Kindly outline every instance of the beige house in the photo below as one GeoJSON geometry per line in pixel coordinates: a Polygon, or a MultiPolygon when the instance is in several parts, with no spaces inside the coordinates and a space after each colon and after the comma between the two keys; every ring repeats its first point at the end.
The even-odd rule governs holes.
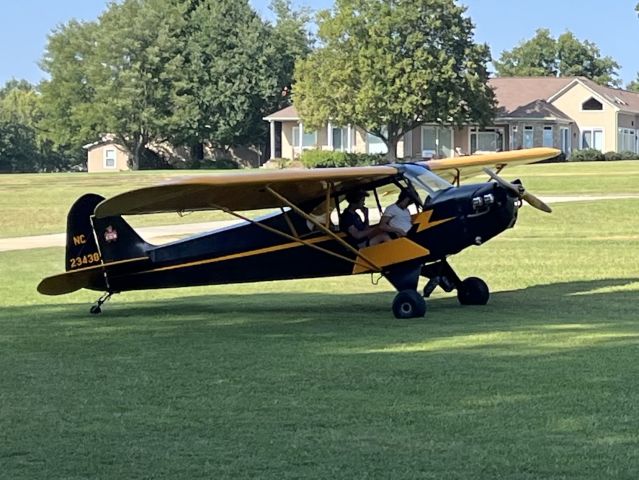
{"type": "Polygon", "coordinates": [[[87,170],[89,173],[104,172],[115,172],[129,170],[129,155],[122,146],[117,143],[112,139],[107,138],[103,140],[83,146],[87,151],[87,170]]]}
{"type": "MultiPolygon", "coordinates": [[[[497,96],[498,110],[493,126],[485,128],[470,125],[460,128],[432,125],[424,125],[409,132],[399,141],[397,154],[399,158],[442,158],[479,151],[496,151],[543,146],[558,148],[568,155],[575,149],[592,148],[602,151],[630,151],[639,154],[639,143],[637,139],[639,132],[639,93],[601,86],[583,77],[504,77],[489,80],[497,96]]],[[[289,106],[264,118],[270,125],[271,158],[297,158],[304,149],[338,150],[361,153],[386,153],[386,148],[382,140],[353,125],[340,126],[329,123],[318,131],[306,132],[294,106],[289,106]]]]}

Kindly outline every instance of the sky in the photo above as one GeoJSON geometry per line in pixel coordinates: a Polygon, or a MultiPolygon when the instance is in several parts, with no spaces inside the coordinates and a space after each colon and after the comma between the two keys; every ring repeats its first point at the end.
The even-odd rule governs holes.
{"type": "MultiPolygon", "coordinates": [[[[602,56],[610,56],[622,66],[618,71],[623,85],[635,80],[639,71],[639,55],[633,50],[639,38],[639,19],[634,9],[639,0],[531,0],[457,0],[468,8],[468,13],[475,25],[475,41],[489,44],[493,58],[498,58],[503,51],[510,50],[521,42],[532,38],[538,28],[548,28],[555,38],[568,29],[581,41],[588,40],[598,45],[602,56]]],[[[48,35],[59,26],[74,18],[78,20],[94,20],[107,8],[108,0],[2,0],[0,6],[0,87],[12,78],[25,79],[33,83],[39,83],[46,75],[37,67],[45,49],[48,35]]],[[[293,0],[294,6],[306,6],[315,10],[333,6],[333,0],[293,0]]],[[[269,0],[249,0],[254,8],[265,18],[270,18],[269,0]]]]}

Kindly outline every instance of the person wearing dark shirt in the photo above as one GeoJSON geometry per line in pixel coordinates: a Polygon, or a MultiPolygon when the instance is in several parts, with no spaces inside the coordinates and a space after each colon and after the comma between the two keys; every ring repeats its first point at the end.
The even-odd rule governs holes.
{"type": "Polygon", "coordinates": [[[365,200],[368,195],[366,192],[360,190],[351,192],[346,195],[348,206],[342,213],[340,220],[340,227],[341,231],[346,232],[354,244],[359,248],[375,245],[390,240],[389,234],[369,225],[368,210],[365,206],[365,200]],[[361,217],[358,212],[361,211],[361,217]]]}

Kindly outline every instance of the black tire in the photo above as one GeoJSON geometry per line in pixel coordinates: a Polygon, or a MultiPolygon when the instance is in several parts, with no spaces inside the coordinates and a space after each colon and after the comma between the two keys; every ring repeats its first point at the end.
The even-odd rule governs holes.
{"type": "Polygon", "coordinates": [[[489,299],[490,295],[489,289],[486,283],[482,279],[475,277],[469,277],[462,281],[461,285],[459,286],[457,296],[461,305],[486,305],[489,299]]]}
{"type": "Polygon", "coordinates": [[[426,312],[426,302],[422,296],[415,290],[401,290],[395,297],[393,301],[392,308],[395,317],[399,319],[403,319],[419,317],[423,317],[426,312]]]}
{"type": "Polygon", "coordinates": [[[101,307],[96,305],[95,305],[90,308],[90,313],[94,315],[101,314],[101,307]]]}

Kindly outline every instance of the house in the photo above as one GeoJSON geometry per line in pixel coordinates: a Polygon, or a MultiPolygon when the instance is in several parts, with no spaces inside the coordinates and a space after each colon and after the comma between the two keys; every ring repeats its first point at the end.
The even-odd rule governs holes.
{"type": "Polygon", "coordinates": [[[129,155],[127,151],[110,136],[105,136],[102,140],[82,146],[87,150],[87,170],[89,173],[104,172],[115,172],[129,170],[129,155]]]}
{"type": "MultiPolygon", "coordinates": [[[[498,107],[497,114],[493,125],[483,128],[471,125],[460,128],[435,125],[424,125],[409,132],[398,142],[398,158],[453,157],[457,152],[496,151],[543,146],[559,148],[568,156],[574,149],[594,148],[603,151],[630,151],[638,153],[639,93],[601,86],[584,77],[503,77],[491,79],[489,83],[495,91],[498,107]]],[[[304,149],[314,148],[362,153],[386,153],[385,143],[354,125],[340,126],[329,123],[318,131],[306,132],[294,106],[289,106],[264,118],[270,125],[271,158],[297,158],[304,149]]]]}

